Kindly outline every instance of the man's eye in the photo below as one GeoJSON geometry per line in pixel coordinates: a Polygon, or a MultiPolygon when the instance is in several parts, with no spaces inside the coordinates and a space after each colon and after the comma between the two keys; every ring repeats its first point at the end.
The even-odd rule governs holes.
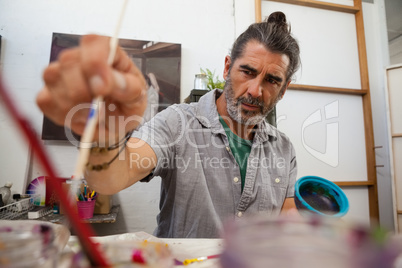
{"type": "Polygon", "coordinates": [[[272,84],[277,84],[277,81],[271,78],[268,78],[267,81],[272,84]]]}

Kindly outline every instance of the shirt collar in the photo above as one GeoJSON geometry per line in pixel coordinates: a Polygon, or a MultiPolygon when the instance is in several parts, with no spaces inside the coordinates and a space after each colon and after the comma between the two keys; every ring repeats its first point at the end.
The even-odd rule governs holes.
{"type": "MultiPolygon", "coordinates": [[[[216,89],[207,93],[199,99],[196,113],[196,117],[203,126],[210,128],[213,133],[220,133],[224,134],[225,132],[219,120],[219,116],[216,105],[216,101],[223,92],[221,89],[216,89]]],[[[264,120],[258,124],[256,128],[255,139],[256,141],[263,142],[269,140],[271,136],[273,140],[277,140],[277,132],[276,128],[272,126],[264,120]]]]}

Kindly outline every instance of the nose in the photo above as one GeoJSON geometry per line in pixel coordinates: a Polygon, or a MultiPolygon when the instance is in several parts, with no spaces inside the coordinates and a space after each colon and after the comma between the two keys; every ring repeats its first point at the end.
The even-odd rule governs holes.
{"type": "Polygon", "coordinates": [[[262,91],[263,89],[261,81],[260,82],[258,78],[256,78],[251,81],[250,82],[247,92],[249,96],[256,98],[258,98],[262,96],[262,91]]]}

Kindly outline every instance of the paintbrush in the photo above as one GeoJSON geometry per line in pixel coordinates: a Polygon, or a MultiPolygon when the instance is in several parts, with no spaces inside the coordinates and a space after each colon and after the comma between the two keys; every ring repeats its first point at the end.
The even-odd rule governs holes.
{"type": "Polygon", "coordinates": [[[186,259],[182,262],[176,259],[173,261],[175,261],[174,264],[177,265],[188,265],[195,262],[201,262],[210,259],[219,258],[221,254],[215,254],[217,255],[212,255],[201,257],[190,259],[186,259]]]}
{"type": "MultiPolygon", "coordinates": [[[[80,146],[78,158],[74,174],[74,179],[81,179],[83,176],[84,170],[88,160],[90,152],[90,148],[89,144],[93,142],[94,135],[98,121],[100,105],[102,104],[103,100],[103,96],[99,96],[93,99],[90,112],[87,121],[83,134],[80,141],[81,146],[80,146]]],[[[115,55],[118,42],[118,37],[128,0],[124,0],[117,25],[116,26],[115,31],[110,41],[110,49],[107,61],[107,64],[111,66],[113,63],[115,55]]]]}

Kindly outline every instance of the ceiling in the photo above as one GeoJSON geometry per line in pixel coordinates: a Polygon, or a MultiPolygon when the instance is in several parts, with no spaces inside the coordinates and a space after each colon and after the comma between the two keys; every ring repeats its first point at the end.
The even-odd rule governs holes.
{"type": "Polygon", "coordinates": [[[402,36],[402,0],[384,0],[385,3],[386,17],[387,24],[388,40],[390,42],[402,36]]]}

